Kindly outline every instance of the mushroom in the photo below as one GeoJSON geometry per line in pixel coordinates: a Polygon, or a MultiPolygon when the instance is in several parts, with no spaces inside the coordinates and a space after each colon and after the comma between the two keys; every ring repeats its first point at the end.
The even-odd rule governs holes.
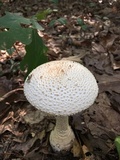
{"type": "Polygon", "coordinates": [[[93,104],[98,94],[98,86],[94,76],[93,75],[87,68],[80,64],[79,63],[67,60],[56,60],[58,61],[53,61],[45,63],[39,66],[32,71],[28,76],[25,81],[24,86],[24,93],[28,101],[34,106],[42,111],[52,115],[56,115],[56,124],[53,131],[51,132],[50,137],[50,143],[54,151],[69,151],[73,144],[73,142],[75,138],[75,136],[69,124],[69,121],[68,116],[75,114],[82,111],[86,109],[93,104]]]}

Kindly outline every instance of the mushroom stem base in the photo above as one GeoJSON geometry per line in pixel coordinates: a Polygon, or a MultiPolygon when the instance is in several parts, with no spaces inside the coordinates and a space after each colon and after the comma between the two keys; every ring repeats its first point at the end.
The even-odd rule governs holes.
{"type": "Polygon", "coordinates": [[[51,132],[50,137],[50,141],[51,147],[52,147],[54,151],[62,152],[63,151],[69,151],[73,144],[73,142],[75,138],[74,134],[71,128],[68,123],[68,117],[62,117],[60,118],[60,116],[56,121],[56,125],[53,131],[51,132]],[[63,124],[60,124],[60,120],[62,118],[63,121],[63,119],[65,120],[63,124]],[[59,123],[59,127],[58,125],[59,123]],[[65,126],[66,124],[66,128],[65,126]]]}

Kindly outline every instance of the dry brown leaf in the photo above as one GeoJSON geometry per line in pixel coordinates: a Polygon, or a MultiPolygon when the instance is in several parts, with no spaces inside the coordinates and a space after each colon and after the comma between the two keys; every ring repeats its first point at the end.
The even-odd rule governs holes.
{"type": "Polygon", "coordinates": [[[116,70],[120,69],[120,61],[115,61],[114,57],[112,53],[109,53],[110,58],[111,62],[111,64],[114,70],[116,70]]]}
{"type": "Polygon", "coordinates": [[[45,130],[42,131],[37,134],[37,137],[41,140],[45,137],[46,133],[45,130]]]}
{"type": "Polygon", "coordinates": [[[109,96],[111,104],[113,109],[120,114],[120,94],[115,92],[111,92],[113,93],[109,93],[109,96]]]}
{"type": "MultiPolygon", "coordinates": [[[[120,121],[120,117],[119,113],[114,110],[106,93],[100,93],[96,101],[98,103],[95,103],[87,110],[83,113],[83,117],[89,131],[84,135],[87,140],[90,144],[93,149],[93,150],[98,149],[102,151],[102,155],[104,155],[108,154],[108,151],[111,147],[116,136],[119,135],[120,131],[120,124],[119,126],[120,121]]],[[[86,145],[88,148],[90,147],[86,145]]]]}
{"type": "Polygon", "coordinates": [[[28,151],[34,144],[37,139],[36,135],[35,137],[30,139],[23,143],[19,143],[18,145],[17,142],[13,148],[12,146],[12,150],[18,151],[22,151],[26,156],[26,154],[28,151]]]}
{"type": "Polygon", "coordinates": [[[73,143],[73,148],[72,146],[71,152],[72,152],[74,157],[82,157],[83,156],[82,147],[81,146],[76,139],[75,139],[73,143]]]}
{"type": "Polygon", "coordinates": [[[83,145],[82,147],[84,155],[85,154],[90,151],[88,150],[87,146],[83,145]]]}
{"type": "Polygon", "coordinates": [[[27,114],[22,118],[24,119],[26,123],[31,124],[31,125],[36,124],[40,122],[45,118],[46,114],[40,111],[41,110],[37,110],[35,111],[31,111],[27,112],[27,114]]]}
{"type": "Polygon", "coordinates": [[[108,49],[112,46],[115,40],[118,36],[113,34],[110,36],[106,36],[106,41],[105,39],[106,42],[105,47],[108,49]]]}
{"type": "Polygon", "coordinates": [[[108,14],[113,12],[113,9],[111,8],[105,7],[104,9],[99,12],[102,12],[102,14],[107,15],[108,15],[108,14]]]}
{"type": "Polygon", "coordinates": [[[1,78],[0,76],[0,97],[1,97],[11,90],[12,88],[12,84],[11,80],[8,80],[6,76],[2,76],[1,78]]]}
{"type": "Polygon", "coordinates": [[[115,92],[120,94],[120,74],[109,75],[105,74],[101,75],[96,74],[96,78],[98,82],[99,86],[99,92],[102,93],[100,92],[111,91],[115,91],[115,92]]]}
{"type": "Polygon", "coordinates": [[[50,122],[47,128],[46,132],[50,132],[52,129],[53,131],[53,129],[55,125],[56,124],[54,124],[50,122]]]}
{"type": "Polygon", "coordinates": [[[95,43],[92,43],[93,52],[95,49],[96,52],[101,53],[105,53],[106,52],[104,48],[101,44],[98,44],[94,42],[95,43]]]}
{"type": "Polygon", "coordinates": [[[29,152],[24,156],[25,160],[44,160],[44,156],[45,157],[42,152],[40,155],[39,150],[37,153],[38,148],[36,148],[34,149],[33,150],[29,152]]]}
{"type": "Polygon", "coordinates": [[[85,156],[84,160],[94,160],[94,156],[92,155],[87,147],[87,146],[84,145],[82,146],[83,152],[85,156]],[[89,156],[87,156],[88,153],[89,156]]]}
{"type": "Polygon", "coordinates": [[[61,59],[64,60],[68,60],[77,62],[82,63],[81,57],[82,58],[87,54],[84,52],[80,53],[79,55],[66,57],[61,59]]]}

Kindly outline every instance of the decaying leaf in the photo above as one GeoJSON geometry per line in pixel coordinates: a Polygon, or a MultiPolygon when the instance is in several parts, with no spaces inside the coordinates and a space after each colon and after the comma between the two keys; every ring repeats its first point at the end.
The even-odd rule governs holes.
{"type": "Polygon", "coordinates": [[[109,75],[105,74],[101,75],[96,74],[96,77],[99,83],[98,82],[99,86],[99,91],[100,93],[106,91],[115,91],[116,93],[120,93],[120,84],[119,86],[120,82],[120,74],[109,75]]]}
{"type": "Polygon", "coordinates": [[[79,142],[78,144],[78,142],[75,138],[72,149],[71,150],[72,154],[73,152],[74,157],[82,157],[83,156],[82,147],[80,144],[79,142]]]}
{"type": "Polygon", "coordinates": [[[30,111],[22,118],[26,121],[25,122],[31,125],[36,124],[40,122],[45,118],[46,114],[38,110],[34,111],[30,111]]]}
{"type": "Polygon", "coordinates": [[[41,140],[45,137],[46,133],[45,134],[45,130],[42,131],[37,134],[37,137],[41,140]]]}

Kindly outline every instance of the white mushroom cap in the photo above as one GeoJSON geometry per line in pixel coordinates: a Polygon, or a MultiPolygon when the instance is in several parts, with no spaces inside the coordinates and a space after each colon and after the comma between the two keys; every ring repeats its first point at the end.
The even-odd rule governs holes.
{"type": "Polygon", "coordinates": [[[43,64],[39,66],[30,73],[26,80],[24,84],[24,92],[27,99],[31,104],[42,111],[43,111],[50,114],[59,115],[71,115],[79,112],[83,110],[88,108],[89,106],[93,104],[98,94],[98,86],[96,81],[92,73],[86,68],[82,65],[76,62],[65,60],[59,60],[57,61],[53,61],[46,63],[43,64]]]}

